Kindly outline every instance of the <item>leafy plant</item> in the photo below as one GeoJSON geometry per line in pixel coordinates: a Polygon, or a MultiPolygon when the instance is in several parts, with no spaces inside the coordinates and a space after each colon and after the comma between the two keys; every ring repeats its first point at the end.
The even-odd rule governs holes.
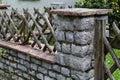
{"type": "Polygon", "coordinates": [[[114,20],[116,20],[117,23],[119,28],[120,28],[120,1],[118,0],[78,0],[75,5],[75,7],[80,8],[78,7],[87,8],[99,8],[104,9],[102,8],[109,9],[113,9],[113,13],[109,14],[109,17],[110,23],[114,20]]]}
{"type": "Polygon", "coordinates": [[[0,48],[0,56],[2,56],[7,57],[8,55],[6,51],[7,50],[5,50],[2,48],[0,48]]]}

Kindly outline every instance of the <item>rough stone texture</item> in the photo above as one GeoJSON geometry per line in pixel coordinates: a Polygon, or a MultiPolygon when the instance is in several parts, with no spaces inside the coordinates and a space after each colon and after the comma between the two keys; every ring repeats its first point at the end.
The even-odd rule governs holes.
{"type": "Polygon", "coordinates": [[[60,41],[64,41],[65,39],[65,35],[64,31],[56,30],[55,35],[56,39],[60,41]]]}
{"type": "Polygon", "coordinates": [[[69,58],[70,62],[69,60],[69,66],[70,66],[75,69],[78,70],[85,72],[86,71],[90,69],[91,69],[91,57],[87,56],[83,58],[81,58],[72,56],[70,57],[69,58]]]}
{"type": "Polygon", "coordinates": [[[66,32],[66,41],[72,43],[74,42],[74,36],[73,32],[66,32]]]}
{"type": "Polygon", "coordinates": [[[92,41],[93,36],[92,36],[90,32],[82,31],[84,32],[75,32],[75,43],[78,44],[82,44],[80,45],[85,44],[83,45],[87,44],[90,44],[92,41]]]}
{"type": "Polygon", "coordinates": [[[23,71],[27,71],[27,68],[24,66],[20,64],[18,64],[18,68],[23,71]]]}
{"type": "Polygon", "coordinates": [[[18,56],[23,59],[26,59],[26,55],[24,54],[22,54],[18,53],[18,56]]]}
{"type": "Polygon", "coordinates": [[[38,79],[43,80],[43,74],[39,73],[38,72],[37,77],[38,79]]]}
{"type": "Polygon", "coordinates": [[[41,65],[42,63],[39,59],[31,58],[31,62],[35,63],[36,64],[41,65]]]}
{"type": "MultiPolygon", "coordinates": [[[[67,76],[70,74],[71,78],[68,78],[68,80],[72,78],[74,80],[88,80],[93,78],[93,70],[94,62],[93,64],[94,58],[94,49],[93,45],[94,39],[93,41],[94,37],[95,21],[95,17],[93,16],[85,16],[83,15],[98,14],[97,11],[98,10],[93,10],[92,9],[93,13],[89,12],[92,10],[85,11],[85,14],[83,9],[83,12],[79,11],[79,9],[66,9],[68,10],[63,10],[53,11],[54,14],[55,12],[54,18],[54,22],[57,29],[56,29],[55,33],[60,35],[55,36],[58,41],[56,45],[56,49],[58,49],[58,51],[55,56],[56,58],[57,63],[63,66],[70,67],[70,69],[67,69],[64,67],[61,68],[61,73],[67,76]],[[77,12],[81,12],[82,13],[77,13],[77,12]],[[62,15],[61,13],[63,13],[63,17],[62,15]],[[82,16],[82,17],[80,16],[81,14],[82,16]],[[60,33],[63,32],[65,33],[60,33]],[[74,12],[75,10],[75,14],[74,12]],[[60,11],[60,15],[59,13],[60,11]]],[[[107,10],[100,10],[107,13],[107,10]]],[[[56,75],[60,78],[62,77],[60,76],[56,75]]]]}
{"type": "Polygon", "coordinates": [[[70,54],[71,52],[71,46],[72,45],[63,43],[62,46],[62,52],[67,53],[65,54],[70,54]]]}
{"type": "Polygon", "coordinates": [[[56,79],[57,77],[57,80],[65,80],[65,77],[61,75],[57,75],[56,79]]]}
{"type": "Polygon", "coordinates": [[[57,72],[60,72],[61,71],[61,67],[57,65],[53,65],[53,70],[57,72]]]}
{"type": "Polygon", "coordinates": [[[48,70],[42,67],[38,67],[38,71],[39,71],[44,74],[48,74],[47,73],[48,70]]]}
{"type": "Polygon", "coordinates": [[[59,52],[57,52],[56,57],[56,62],[60,64],[61,65],[65,65],[65,60],[64,59],[65,55],[59,52]]]}
{"type": "MultiPolygon", "coordinates": [[[[56,50],[55,56],[56,60],[55,63],[46,62],[45,60],[37,59],[33,56],[35,55],[28,55],[24,53],[18,52],[14,50],[12,50],[6,49],[7,53],[9,53],[9,56],[5,57],[0,56],[0,74],[1,72],[6,75],[2,75],[4,76],[9,75],[6,73],[14,73],[9,78],[10,80],[14,79],[23,80],[94,80],[94,68],[93,70],[94,62],[94,45],[93,47],[94,41],[94,29],[95,19],[101,20],[105,20],[108,18],[104,16],[105,17],[98,16],[96,19],[93,15],[102,15],[107,13],[111,11],[112,10],[106,10],[104,9],[100,10],[94,9],[96,10],[90,9],[86,9],[81,11],[80,9],[69,9],[65,10],[58,10],[58,12],[54,11],[53,12],[58,14],[59,15],[54,15],[54,21],[53,23],[56,28],[55,35],[55,37],[57,41],[56,43],[56,47],[57,51],[56,50]]],[[[35,56],[38,58],[40,57],[35,56]]]]}
{"type": "Polygon", "coordinates": [[[67,76],[70,76],[70,70],[66,68],[62,67],[61,69],[61,73],[67,76]]]}
{"type": "Polygon", "coordinates": [[[72,78],[76,80],[89,80],[89,78],[88,73],[82,72],[78,71],[80,72],[74,70],[72,71],[71,72],[72,78]]]}
{"type": "Polygon", "coordinates": [[[73,43],[72,48],[72,54],[79,57],[85,57],[88,53],[90,46],[88,45],[82,46],[74,45],[73,43]]]}
{"type": "Polygon", "coordinates": [[[50,77],[51,77],[55,78],[57,74],[55,72],[51,71],[48,72],[50,73],[48,73],[50,77]]]}
{"type": "Polygon", "coordinates": [[[57,50],[57,51],[61,52],[62,50],[62,46],[58,41],[57,43],[56,41],[55,46],[57,50]]]}
{"type": "Polygon", "coordinates": [[[93,30],[94,28],[94,17],[85,17],[81,18],[76,18],[73,23],[74,25],[75,30],[93,30]]]}
{"type": "Polygon", "coordinates": [[[37,70],[37,65],[33,63],[31,63],[30,68],[34,70],[37,70]]]}

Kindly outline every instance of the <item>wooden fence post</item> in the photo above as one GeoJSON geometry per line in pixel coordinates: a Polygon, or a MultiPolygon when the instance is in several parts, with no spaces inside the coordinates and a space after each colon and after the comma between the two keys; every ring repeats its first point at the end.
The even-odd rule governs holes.
{"type": "Polygon", "coordinates": [[[105,29],[106,21],[104,20],[105,18],[105,16],[103,16],[103,21],[102,19],[97,17],[95,20],[95,35],[94,39],[95,43],[94,41],[94,46],[95,54],[94,55],[95,59],[95,63],[94,67],[95,71],[95,80],[104,80],[104,70],[105,72],[104,67],[104,49],[103,36],[105,36],[105,29]]]}

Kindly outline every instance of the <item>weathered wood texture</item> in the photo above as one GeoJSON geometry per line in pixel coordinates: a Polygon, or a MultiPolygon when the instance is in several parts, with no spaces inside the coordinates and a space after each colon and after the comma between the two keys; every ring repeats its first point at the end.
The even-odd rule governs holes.
{"type": "Polygon", "coordinates": [[[120,40],[120,31],[115,22],[113,22],[113,24],[112,28],[115,34],[114,33],[114,37],[110,38],[107,38],[104,34],[104,30],[105,32],[104,27],[105,25],[102,26],[103,22],[104,21],[97,21],[96,24],[98,25],[95,30],[95,80],[107,80],[109,78],[111,80],[115,80],[114,75],[113,77],[113,73],[118,69],[120,70],[120,60],[116,54],[114,50],[115,49],[120,49],[120,44],[119,46],[120,40]],[[114,64],[110,68],[108,67],[105,59],[106,59],[106,55],[109,54],[111,55],[114,62],[114,64]]]}
{"type": "Polygon", "coordinates": [[[55,61],[55,57],[54,54],[47,54],[40,50],[37,50],[30,47],[26,45],[24,46],[16,44],[18,43],[11,42],[1,41],[0,39],[0,47],[14,50],[19,52],[24,53],[33,57],[46,61],[50,63],[55,63],[56,59],[55,61]]]}
{"type": "Polygon", "coordinates": [[[94,41],[95,41],[94,45],[95,49],[95,80],[104,80],[104,48],[103,39],[102,39],[104,35],[105,31],[105,24],[104,20],[96,20],[95,23],[95,37],[94,41]]]}
{"type": "Polygon", "coordinates": [[[114,35],[111,39],[107,39],[106,37],[103,37],[104,43],[106,48],[109,53],[106,53],[111,55],[113,60],[114,60],[114,65],[113,63],[112,67],[108,68],[106,64],[106,62],[104,62],[105,72],[106,72],[105,75],[105,79],[103,80],[107,80],[109,78],[111,80],[115,80],[113,74],[118,68],[120,71],[120,60],[116,54],[114,50],[115,49],[120,49],[120,44],[119,46],[120,40],[120,31],[115,22],[113,22],[113,24],[112,28],[115,34],[114,35]]]}
{"type": "Polygon", "coordinates": [[[45,11],[44,13],[40,13],[38,9],[34,9],[34,14],[29,13],[27,9],[23,9],[23,12],[25,13],[18,13],[18,11],[14,9],[12,9],[11,13],[4,12],[0,12],[1,19],[0,20],[0,36],[1,40],[9,41],[12,42],[22,45],[28,45],[32,47],[33,48],[41,50],[45,53],[51,53],[51,54],[55,52],[56,51],[54,47],[55,38],[54,37],[54,29],[51,24],[52,18],[50,11],[50,9],[46,8],[45,7],[45,11]]]}

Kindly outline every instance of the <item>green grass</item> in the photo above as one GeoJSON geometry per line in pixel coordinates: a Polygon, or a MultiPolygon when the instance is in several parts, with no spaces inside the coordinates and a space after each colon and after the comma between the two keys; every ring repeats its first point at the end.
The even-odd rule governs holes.
{"type": "MultiPolygon", "coordinates": [[[[106,61],[109,68],[114,64],[114,61],[109,53],[108,53],[106,57],[106,61]]],[[[115,79],[116,80],[120,80],[120,70],[118,68],[113,74],[113,75],[115,79]]],[[[120,50],[114,49],[115,52],[118,58],[120,58],[120,50]]],[[[109,79],[108,78],[108,80],[109,80],[109,79]]]]}

